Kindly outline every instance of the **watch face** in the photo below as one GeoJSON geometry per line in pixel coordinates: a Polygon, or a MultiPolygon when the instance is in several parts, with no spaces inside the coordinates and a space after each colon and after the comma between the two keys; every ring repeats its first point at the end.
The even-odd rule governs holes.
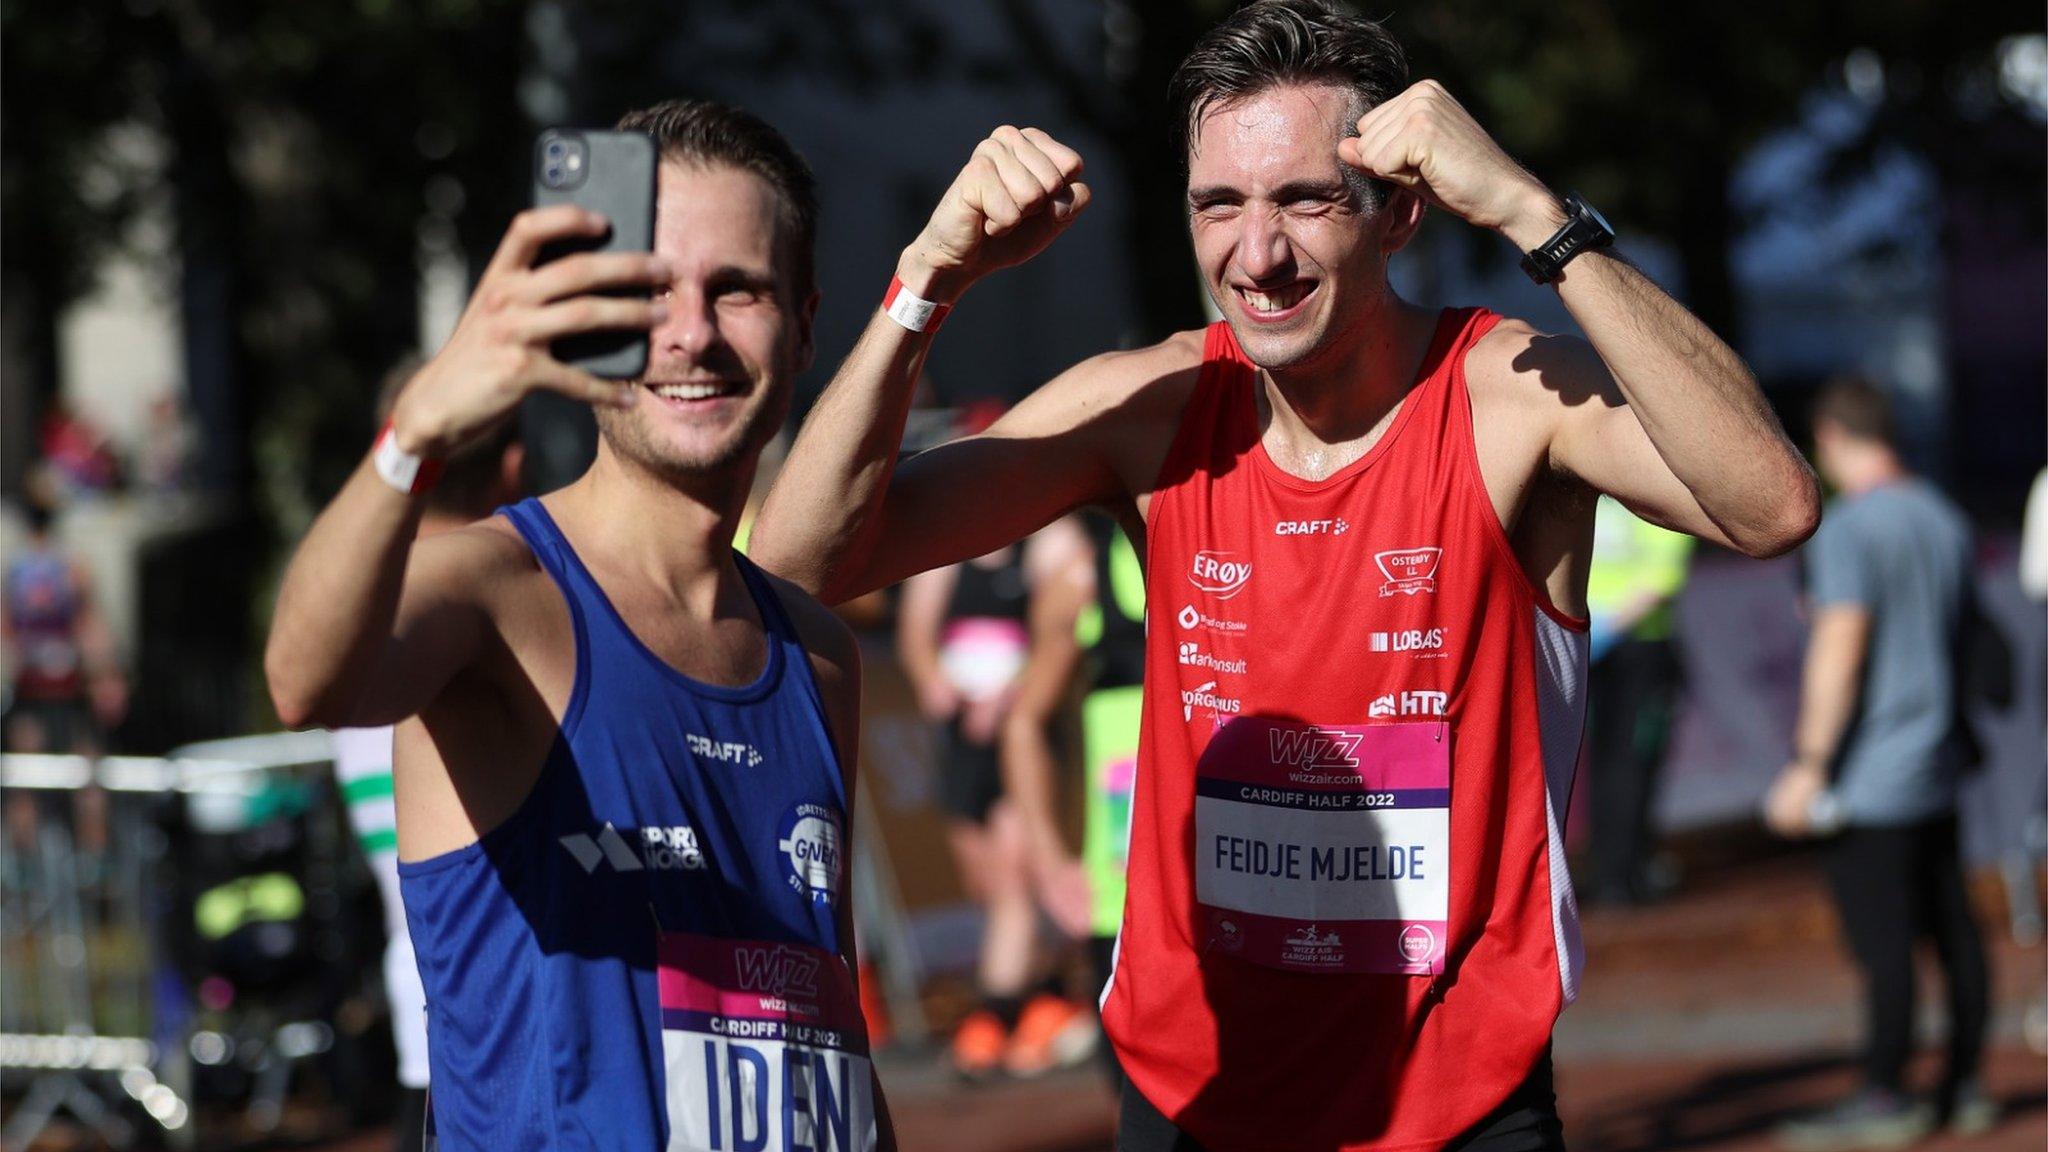
{"type": "Polygon", "coordinates": [[[1580,199],[1579,205],[1585,216],[1589,218],[1605,233],[1612,235],[1614,230],[1607,220],[1596,208],[1580,199]]]}

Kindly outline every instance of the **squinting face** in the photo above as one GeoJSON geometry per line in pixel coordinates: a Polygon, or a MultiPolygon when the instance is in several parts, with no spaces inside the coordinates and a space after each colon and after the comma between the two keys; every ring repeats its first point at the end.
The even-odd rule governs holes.
{"type": "Polygon", "coordinates": [[[1349,91],[1332,85],[1288,85],[1208,109],[1197,124],[1189,161],[1188,202],[1194,251],[1209,291],[1251,361],[1267,369],[1298,368],[1330,350],[1359,314],[1360,305],[1385,290],[1384,210],[1362,204],[1335,149],[1360,114],[1349,91]]]}
{"type": "Polygon", "coordinates": [[[758,175],[728,166],[664,161],[659,170],[654,250],[674,268],[667,319],[650,333],[649,366],[630,409],[597,409],[599,428],[612,452],[655,473],[676,478],[722,470],[751,457],[771,438],[788,414],[792,378],[807,365],[811,354],[810,324],[816,298],[797,300],[785,263],[778,259],[777,195],[758,175]]]}

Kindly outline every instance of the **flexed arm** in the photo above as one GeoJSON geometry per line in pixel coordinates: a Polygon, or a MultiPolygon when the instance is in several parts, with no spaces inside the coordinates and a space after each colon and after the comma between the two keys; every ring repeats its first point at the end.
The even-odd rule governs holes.
{"type": "MultiPolygon", "coordinates": [[[[288,727],[387,724],[418,712],[472,656],[485,623],[478,597],[476,542],[459,532],[415,550],[413,542],[425,501],[388,485],[366,458],[302,541],[286,573],[266,650],[265,670],[274,705],[288,727]]],[[[660,321],[665,305],[593,295],[598,288],[660,285],[670,278],[666,263],[646,254],[581,254],[533,267],[542,246],[551,241],[603,234],[604,220],[578,207],[561,206],[524,212],[513,223],[446,346],[406,384],[393,411],[391,433],[400,450],[422,458],[441,458],[488,433],[527,395],[542,388],[591,403],[632,404],[637,385],[601,380],[552,358],[549,343],[564,336],[602,329],[649,328],[660,321]]]]}
{"type": "MultiPolygon", "coordinates": [[[[833,603],[900,577],[992,550],[1037,528],[1083,498],[1078,494],[1095,480],[1082,468],[1054,466],[998,427],[994,434],[947,446],[904,468],[913,491],[897,493],[896,461],[914,381],[933,338],[933,328],[914,333],[879,309],[812,411],[770,493],[750,541],[750,553],[764,566],[833,603]],[[949,522],[943,498],[923,499],[950,485],[1005,493],[971,523],[949,522]]],[[[901,256],[896,273],[904,288],[921,298],[950,307],[981,277],[1034,257],[1066,229],[1086,206],[1090,196],[1079,155],[1037,129],[1005,126],[980,143],[922,231],[901,256]]]]}
{"type": "MultiPolygon", "coordinates": [[[[1648,519],[1760,556],[1781,554],[1810,535],[1820,516],[1815,476],[1786,436],[1738,354],[1634,266],[1604,251],[1579,255],[1555,282],[1562,301],[1592,343],[1536,337],[1512,352],[1512,370],[1539,377],[1562,397],[1591,395],[1596,403],[1563,403],[1549,443],[1551,463],[1627,503],[1648,519]]],[[[1558,198],[1508,156],[1441,86],[1427,79],[1374,109],[1358,122],[1359,136],[1339,143],[1339,158],[1530,251],[1547,241],[1566,220],[1558,198]]]]}

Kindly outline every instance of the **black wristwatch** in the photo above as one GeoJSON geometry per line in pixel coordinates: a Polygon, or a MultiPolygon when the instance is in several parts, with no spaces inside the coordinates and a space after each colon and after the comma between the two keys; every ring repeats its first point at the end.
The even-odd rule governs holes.
{"type": "Polygon", "coordinates": [[[1575,193],[1564,198],[1563,208],[1567,216],[1565,225],[1540,246],[1524,255],[1520,266],[1539,285],[1553,282],[1568,263],[1582,252],[1606,248],[1614,242],[1615,233],[1604,217],[1575,193]]]}

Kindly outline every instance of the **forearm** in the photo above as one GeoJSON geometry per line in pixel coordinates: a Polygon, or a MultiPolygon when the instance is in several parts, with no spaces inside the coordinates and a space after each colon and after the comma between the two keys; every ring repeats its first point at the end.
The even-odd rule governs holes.
{"type": "Polygon", "coordinates": [[[1055,757],[1044,717],[1036,715],[1013,715],[1005,722],[1001,760],[1004,794],[1014,805],[1024,825],[1031,858],[1042,863],[1062,859],[1068,852],[1059,827],[1055,757]]]}
{"type": "Polygon", "coordinates": [[[315,522],[292,559],[279,594],[265,656],[266,677],[280,717],[288,727],[344,721],[351,706],[363,696],[393,631],[408,560],[423,503],[389,488],[366,460],[315,522]]]}
{"type": "Polygon", "coordinates": [[[1861,625],[1855,618],[1824,618],[1816,622],[1803,668],[1801,700],[1794,736],[1795,761],[1821,768],[1831,767],[1851,723],[1860,696],[1863,658],[1861,625]]]}
{"type": "MultiPolygon", "coordinates": [[[[1560,299],[1589,340],[1663,463],[1734,545],[1754,555],[1777,554],[1805,538],[1818,516],[1818,486],[1809,466],[1785,434],[1747,366],[1731,347],[1648,277],[1619,256],[1596,251],[1575,259],[1556,283],[1560,299]]],[[[1547,240],[1563,218],[1545,196],[1548,212],[1534,212],[1504,231],[1517,249],[1528,250],[1547,240]]]]}
{"type": "Polygon", "coordinates": [[[883,527],[880,512],[899,451],[917,377],[932,338],[931,333],[912,333],[877,309],[854,348],[812,410],[768,496],[750,538],[749,553],[759,563],[831,604],[849,597],[883,527]]]}

